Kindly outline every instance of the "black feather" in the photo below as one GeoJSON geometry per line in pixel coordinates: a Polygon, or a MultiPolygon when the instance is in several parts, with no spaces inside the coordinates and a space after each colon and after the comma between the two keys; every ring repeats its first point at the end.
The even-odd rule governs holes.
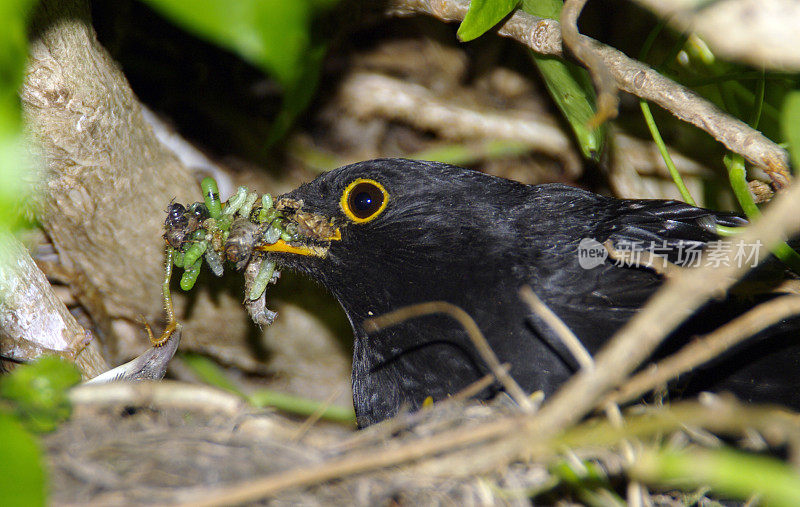
{"type": "MultiPolygon", "coordinates": [[[[528,285],[575,333],[592,354],[639,309],[662,283],[662,277],[650,269],[605,262],[589,270],[581,267],[577,251],[584,237],[599,242],[657,244],[671,261],[678,263],[683,246],[701,247],[716,238],[713,225],[737,226],[746,222],[733,214],[716,212],[673,201],[618,200],[564,185],[527,185],[444,164],[384,158],[335,169],[285,196],[303,202],[302,211],[324,215],[340,227],[341,241],[332,241],[325,257],[274,253],[281,264],[305,272],[328,288],[341,303],[354,329],[353,394],[359,424],[368,425],[395,414],[401,406],[417,407],[429,396],[436,400],[451,396],[489,371],[460,327],[448,317],[437,315],[413,319],[371,335],[361,326],[364,320],[410,304],[441,299],[459,306],[473,317],[501,361],[511,363],[511,375],[528,391],[543,390],[548,396],[574,372],[577,364],[517,297],[520,286],[528,285]],[[357,178],[373,179],[384,186],[389,195],[386,209],[369,223],[352,223],[340,207],[342,192],[357,178]]],[[[784,352],[792,343],[785,336],[756,343],[744,355],[688,379],[689,390],[730,388],[747,400],[777,401],[799,406],[800,354],[784,352]]],[[[752,305],[728,301],[709,306],[704,313],[675,333],[661,354],[752,305]]],[[[491,397],[497,385],[481,394],[491,397]]]]}

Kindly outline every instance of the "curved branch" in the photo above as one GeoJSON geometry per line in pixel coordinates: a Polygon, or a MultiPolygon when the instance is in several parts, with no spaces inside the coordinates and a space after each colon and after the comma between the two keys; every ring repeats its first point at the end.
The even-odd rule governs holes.
{"type": "MultiPolygon", "coordinates": [[[[769,174],[776,188],[784,188],[790,180],[788,152],[762,134],[745,123],[729,115],[710,102],[691,90],[665,77],[646,65],[628,57],[618,50],[585,36],[581,36],[581,45],[589,47],[612,75],[619,89],[657,104],[682,120],[692,124],[707,132],[733,152],[738,153],[769,174]]],[[[499,35],[514,39],[540,54],[564,57],[560,23],[554,20],[539,18],[517,10],[498,30],[499,35]]],[[[388,12],[395,15],[426,14],[447,22],[463,20],[469,6],[469,0],[391,0],[388,12]]]]}

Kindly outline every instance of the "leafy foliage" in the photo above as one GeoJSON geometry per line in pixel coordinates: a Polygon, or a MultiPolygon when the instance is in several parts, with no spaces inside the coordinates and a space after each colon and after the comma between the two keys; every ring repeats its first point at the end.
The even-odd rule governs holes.
{"type": "MultiPolygon", "coordinates": [[[[587,71],[573,63],[553,57],[541,55],[529,51],[530,56],[541,74],[550,95],[568,123],[585,158],[597,161],[602,151],[606,131],[605,127],[592,128],[588,125],[596,112],[595,101],[595,91],[587,71]]],[[[562,0],[523,0],[522,9],[533,16],[559,20],[563,4],[562,0]]]]}
{"type": "Polygon", "coordinates": [[[80,381],[80,374],[74,365],[58,357],[44,356],[33,363],[16,368],[13,372],[0,378],[0,466],[0,488],[3,506],[31,506],[44,505],[46,497],[45,471],[41,452],[35,436],[31,432],[51,431],[71,414],[71,406],[66,394],[67,389],[80,381]]]}
{"type": "Polygon", "coordinates": [[[190,31],[234,52],[276,79],[283,86],[284,96],[283,108],[274,123],[268,144],[282,136],[295,118],[308,104],[316,89],[320,64],[325,53],[324,45],[312,39],[311,24],[315,16],[331,8],[337,0],[244,0],[233,2],[218,0],[201,0],[190,2],[179,0],[143,0],[168,18],[190,31]]]}
{"type": "Polygon", "coordinates": [[[17,91],[22,81],[25,62],[27,57],[27,39],[26,35],[28,14],[35,4],[35,0],[8,0],[0,3],[0,19],[3,19],[3,30],[0,30],[0,227],[12,230],[19,228],[22,224],[21,213],[22,201],[29,190],[25,180],[27,170],[30,166],[30,162],[23,148],[21,116],[17,91]]]}
{"type": "Polygon", "coordinates": [[[787,143],[795,173],[795,175],[800,167],[800,90],[793,90],[786,95],[781,112],[781,128],[783,137],[787,143]]]}
{"type": "Polygon", "coordinates": [[[29,430],[40,432],[51,431],[71,414],[71,406],[67,397],[67,390],[79,382],[81,378],[78,370],[73,364],[54,356],[43,356],[35,362],[17,369],[0,379],[0,396],[13,404],[15,413],[29,430]]]}
{"type": "Polygon", "coordinates": [[[515,9],[521,0],[475,0],[470,3],[468,11],[458,30],[457,34],[460,39],[465,42],[472,40],[482,35],[490,29],[515,9]]]}
{"type": "Polygon", "coordinates": [[[42,455],[36,440],[11,413],[0,411],[0,461],[0,491],[2,491],[2,503],[6,506],[34,506],[45,505],[46,486],[44,469],[42,465],[42,455]]]}

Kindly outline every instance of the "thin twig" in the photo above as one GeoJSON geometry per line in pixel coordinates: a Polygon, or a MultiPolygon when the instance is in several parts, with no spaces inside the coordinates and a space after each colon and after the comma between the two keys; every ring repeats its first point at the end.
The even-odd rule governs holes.
{"type": "MultiPolygon", "coordinates": [[[[690,123],[707,132],[729,149],[744,156],[752,163],[766,171],[777,188],[784,188],[790,180],[788,152],[744,122],[729,115],[710,102],[691,90],[665,77],[645,64],[630,58],[618,50],[582,35],[585,45],[598,55],[607,69],[614,78],[619,89],[657,104],[682,120],[690,123]]],[[[535,17],[518,10],[505,21],[498,30],[499,35],[511,38],[525,45],[539,54],[563,57],[561,27],[557,21],[535,17]]],[[[418,13],[430,15],[445,22],[462,21],[469,7],[469,0],[391,0],[389,4],[389,14],[406,15],[418,13]]]]}
{"type": "Polygon", "coordinates": [[[577,24],[578,18],[587,0],[566,0],[561,11],[561,32],[563,43],[587,68],[597,89],[597,109],[595,115],[590,121],[590,126],[596,127],[608,120],[615,118],[618,114],[619,97],[616,82],[607,69],[601,57],[590,47],[591,39],[581,38],[577,24]]]}
{"type": "Polygon", "coordinates": [[[434,301],[407,306],[391,312],[364,321],[364,328],[368,333],[377,331],[397,324],[409,319],[437,313],[443,313],[455,319],[463,328],[487,365],[509,394],[525,412],[530,413],[534,412],[534,407],[524,391],[502,366],[500,362],[488,343],[472,317],[466,311],[451,303],[443,301],[434,301]]]}
{"type": "Polygon", "coordinates": [[[784,319],[800,314],[800,296],[783,296],[760,305],[726,324],[713,332],[686,345],[681,350],[632,377],[620,389],[608,396],[604,402],[623,403],[637,398],[656,387],[714,358],[739,343],[784,319]]]}
{"type": "MultiPolygon", "coordinates": [[[[502,459],[509,461],[524,456],[528,458],[544,458],[556,455],[556,450],[573,447],[613,445],[624,439],[645,437],[679,430],[688,425],[731,434],[742,434],[750,428],[769,428],[772,444],[782,443],[798,436],[798,415],[784,410],[744,405],[737,402],[721,400],[710,407],[696,402],[686,402],[650,411],[642,415],[630,417],[625,428],[618,428],[609,423],[592,421],[571,429],[556,439],[524,423],[530,416],[521,415],[508,417],[472,427],[463,427],[399,444],[389,444],[377,452],[373,449],[348,455],[322,463],[213,489],[188,489],[181,495],[187,502],[182,505],[203,506],[229,505],[254,501],[290,488],[307,486],[372,470],[400,464],[463,448],[471,444],[482,443],[488,445],[500,439],[502,459]]],[[[492,469],[497,463],[481,460],[475,460],[467,466],[476,473],[492,469]]]]}
{"type": "Polygon", "coordinates": [[[519,289],[519,295],[531,309],[531,311],[541,318],[550,328],[570,352],[582,369],[591,369],[594,365],[592,357],[577,337],[569,328],[533,291],[528,284],[519,289]]]}
{"type": "MultiPolygon", "coordinates": [[[[404,414],[388,419],[364,429],[335,446],[333,450],[340,452],[359,447],[363,447],[372,442],[383,441],[405,429],[409,428],[425,419],[427,415],[423,410],[408,414],[404,414]]],[[[496,381],[494,373],[489,373],[448,398],[434,404],[436,408],[441,408],[449,404],[471,398],[496,381]]],[[[508,371],[511,366],[507,363],[503,363],[502,368],[508,371]]]]}
{"type": "Polygon", "coordinates": [[[292,438],[293,441],[298,441],[318,422],[325,412],[342,393],[343,389],[342,386],[331,393],[307,419],[305,420],[292,438]]]}

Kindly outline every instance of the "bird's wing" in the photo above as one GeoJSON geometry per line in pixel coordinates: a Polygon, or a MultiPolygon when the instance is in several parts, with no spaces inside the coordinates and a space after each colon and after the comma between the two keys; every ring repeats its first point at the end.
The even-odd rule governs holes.
{"type": "MultiPolygon", "coordinates": [[[[586,348],[593,353],[642,307],[663,282],[663,276],[650,268],[634,265],[635,256],[614,260],[609,258],[602,264],[591,269],[583,269],[576,265],[577,255],[573,255],[560,270],[552,272],[546,281],[537,280],[544,292],[543,298],[548,306],[564,321],[581,340],[586,348]]],[[[610,239],[616,248],[629,248],[633,245],[646,251],[651,248],[672,263],[683,263],[696,257],[688,256],[686,252],[699,251],[710,241],[716,240],[715,225],[740,226],[747,222],[734,214],[714,212],[675,201],[629,200],[610,200],[605,201],[605,210],[602,216],[594,216],[591,230],[583,232],[602,244],[610,239]]],[[[540,322],[537,327],[541,334],[548,334],[540,322]]]]}

